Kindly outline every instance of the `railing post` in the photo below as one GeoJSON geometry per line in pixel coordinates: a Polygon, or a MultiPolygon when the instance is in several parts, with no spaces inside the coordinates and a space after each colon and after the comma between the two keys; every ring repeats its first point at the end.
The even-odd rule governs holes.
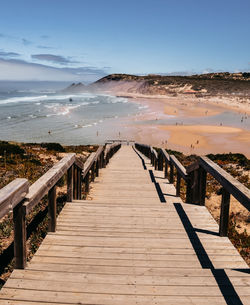
{"type": "Polygon", "coordinates": [[[81,200],[82,190],[82,176],[81,178],[82,170],[79,168],[77,168],[77,199],[81,200]]]}
{"type": "Polygon", "coordinates": [[[168,162],[165,158],[165,168],[164,177],[167,178],[168,178],[168,162]]]}
{"type": "Polygon", "coordinates": [[[193,180],[194,174],[193,172],[189,174],[186,181],[186,203],[193,203],[193,190],[192,188],[193,184],[193,180]]]}
{"type": "Polygon", "coordinates": [[[68,202],[72,202],[73,198],[73,165],[68,169],[67,174],[67,200],[68,202]]]}
{"type": "Polygon", "coordinates": [[[222,191],[221,207],[220,216],[219,235],[222,236],[227,236],[229,219],[230,201],[230,194],[223,186],[222,191]]]}
{"type": "Polygon", "coordinates": [[[206,181],[207,173],[200,165],[199,170],[199,204],[204,206],[205,205],[206,189],[206,181]]]}
{"type": "Polygon", "coordinates": [[[155,170],[159,170],[159,160],[156,156],[155,158],[154,163],[155,170]]]}
{"type": "Polygon", "coordinates": [[[200,201],[199,194],[200,190],[199,189],[200,185],[199,187],[199,169],[197,169],[193,172],[192,189],[192,203],[194,203],[199,204],[199,199],[200,201]]]}
{"type": "Polygon", "coordinates": [[[97,178],[99,175],[99,165],[100,167],[99,163],[100,165],[100,160],[98,160],[96,161],[95,174],[97,178]]]}
{"type": "Polygon", "coordinates": [[[27,254],[26,247],[26,217],[25,212],[23,208],[23,202],[25,201],[21,201],[13,210],[14,233],[14,248],[15,268],[18,269],[24,269],[26,265],[27,254]]]}
{"type": "Polygon", "coordinates": [[[176,191],[176,196],[178,196],[179,198],[180,194],[180,188],[181,176],[177,170],[177,176],[176,191]]]}
{"type": "Polygon", "coordinates": [[[88,172],[85,177],[84,179],[85,187],[85,192],[88,193],[89,191],[89,172],[88,172]]]}
{"type": "Polygon", "coordinates": [[[95,163],[97,162],[94,162],[91,168],[91,182],[93,182],[95,178],[95,163]]]}
{"type": "Polygon", "coordinates": [[[77,176],[78,178],[77,171],[77,167],[75,164],[73,167],[73,199],[78,199],[77,196],[77,189],[78,191],[77,184],[77,176]]]}
{"type": "Polygon", "coordinates": [[[171,161],[170,163],[170,177],[169,182],[172,183],[174,182],[174,167],[171,161]]]}
{"type": "Polygon", "coordinates": [[[163,169],[163,156],[161,152],[160,153],[158,156],[158,170],[162,171],[163,169]]]}
{"type": "Polygon", "coordinates": [[[49,222],[48,231],[51,232],[55,232],[56,230],[56,185],[49,190],[48,195],[48,208],[49,222]]]}

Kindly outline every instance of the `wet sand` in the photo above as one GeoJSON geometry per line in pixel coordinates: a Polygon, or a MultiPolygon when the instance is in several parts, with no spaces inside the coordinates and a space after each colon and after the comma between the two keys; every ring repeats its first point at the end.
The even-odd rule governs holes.
{"type": "Polygon", "coordinates": [[[242,108],[240,112],[233,110],[231,106],[212,104],[203,100],[188,98],[184,100],[174,98],[160,99],[138,99],[128,99],[132,102],[140,103],[143,107],[148,107],[146,112],[125,120],[125,125],[124,134],[131,139],[139,142],[181,151],[187,154],[198,154],[202,155],[210,153],[242,153],[250,158],[250,130],[249,125],[250,117],[242,108]],[[239,115],[239,120],[243,114],[244,120],[248,124],[241,124],[245,127],[242,129],[239,121],[237,125],[228,123],[226,126],[218,121],[214,121],[221,114],[226,112],[229,111],[239,115]],[[216,124],[207,124],[206,122],[212,120],[216,124]],[[191,122],[198,118],[198,125],[191,122]],[[160,124],[160,120],[164,120],[164,124],[160,124]],[[184,120],[189,123],[180,123],[184,120]],[[176,121],[175,125],[172,120],[176,121]]]}

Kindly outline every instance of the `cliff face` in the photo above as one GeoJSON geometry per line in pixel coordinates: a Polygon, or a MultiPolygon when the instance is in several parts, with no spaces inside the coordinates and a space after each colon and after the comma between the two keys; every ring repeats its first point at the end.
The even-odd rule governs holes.
{"type": "Polygon", "coordinates": [[[153,75],[141,76],[122,74],[111,74],[87,86],[80,83],[78,84],[73,84],[67,88],[67,91],[72,92],[87,92],[91,91],[98,92],[111,92],[117,94],[133,94],[156,95],[169,95],[176,96],[180,94],[190,94],[198,96],[234,95],[245,97],[250,97],[250,73],[226,73],[214,73],[189,76],[169,76],[153,75]]]}

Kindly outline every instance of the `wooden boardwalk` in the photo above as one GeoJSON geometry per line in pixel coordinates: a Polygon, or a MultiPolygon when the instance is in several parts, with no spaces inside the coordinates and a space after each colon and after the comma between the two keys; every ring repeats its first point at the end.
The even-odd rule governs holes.
{"type": "Polygon", "coordinates": [[[49,233],[25,270],[15,270],[0,293],[0,305],[72,304],[149,305],[208,304],[250,304],[250,279],[248,267],[227,237],[219,237],[217,224],[204,206],[185,204],[175,195],[175,188],[164,179],[162,172],[153,170],[148,160],[135,151],[131,146],[123,146],[112,159],[106,169],[101,170],[100,175],[92,185],[87,201],[76,200],[66,204],[58,219],[56,233],[49,233]]]}

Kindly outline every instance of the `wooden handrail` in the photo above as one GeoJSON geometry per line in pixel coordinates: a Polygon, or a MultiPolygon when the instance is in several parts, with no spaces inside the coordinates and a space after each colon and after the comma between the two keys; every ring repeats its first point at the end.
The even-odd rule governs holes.
{"type": "Polygon", "coordinates": [[[24,203],[25,214],[29,214],[30,212],[40,201],[48,192],[60,179],[66,172],[74,163],[76,159],[76,157],[74,153],[73,154],[69,154],[62,159],[57,163],[47,172],[34,183],[30,186],[29,191],[25,198],[26,200],[25,205],[24,203]]]}
{"type": "Polygon", "coordinates": [[[96,153],[94,152],[92,152],[89,156],[85,163],[84,162],[84,166],[82,172],[82,178],[84,179],[85,177],[88,173],[94,163],[96,159],[95,156],[96,158],[96,153]]]}
{"type": "Polygon", "coordinates": [[[202,167],[216,179],[227,191],[228,192],[236,198],[246,209],[250,210],[250,190],[247,188],[237,180],[215,163],[207,157],[200,157],[199,162],[200,166],[202,167]]]}
{"type": "Polygon", "coordinates": [[[23,200],[28,192],[29,184],[27,179],[17,178],[6,186],[0,190],[0,219],[6,215],[13,209],[14,238],[14,249],[15,263],[17,267],[21,267],[23,257],[25,257],[25,264],[26,262],[26,245],[25,248],[21,242],[20,242],[26,234],[26,226],[20,226],[20,224],[23,224],[23,219],[25,219],[25,215],[21,212],[22,208],[23,200]]]}
{"type": "Polygon", "coordinates": [[[185,168],[180,162],[174,155],[170,155],[170,161],[175,167],[177,171],[185,181],[186,180],[188,179],[188,176],[185,168]]]}
{"type": "Polygon", "coordinates": [[[121,147],[121,143],[114,143],[110,145],[100,146],[93,154],[92,152],[84,164],[74,153],[68,154],[61,160],[57,163],[47,172],[29,187],[29,182],[25,179],[16,179],[8,185],[0,190],[0,218],[4,216],[13,208],[14,230],[14,245],[15,267],[19,269],[25,268],[27,255],[26,248],[26,217],[31,211],[41,200],[48,193],[49,232],[55,232],[56,228],[56,185],[61,178],[67,173],[67,201],[71,201],[74,199],[81,199],[82,187],[82,181],[85,181],[85,190],[89,189],[90,171],[91,173],[91,182],[98,175],[99,169],[109,162],[109,160],[117,150],[121,147]],[[104,149],[106,149],[106,156],[104,156],[104,149]]]}
{"type": "Polygon", "coordinates": [[[183,178],[186,183],[186,202],[199,204],[204,206],[205,204],[207,178],[207,173],[211,174],[222,186],[222,194],[221,207],[219,231],[220,236],[227,236],[229,217],[230,195],[232,195],[250,212],[250,190],[247,188],[219,166],[207,157],[199,157],[199,160],[194,162],[186,168],[181,163],[174,155],[169,156],[167,152],[163,149],[159,149],[158,158],[157,162],[153,159],[155,159],[152,147],[147,145],[135,143],[135,147],[146,156],[151,159],[151,162],[155,169],[164,170],[163,166],[165,163],[165,178],[169,178],[170,183],[174,183],[174,167],[177,173],[176,186],[176,195],[180,196],[180,186],[181,178],[183,178]],[[168,168],[170,168],[170,172],[168,175],[168,168]]]}
{"type": "Polygon", "coordinates": [[[160,153],[164,156],[164,160],[165,158],[169,163],[170,161],[170,157],[168,153],[166,152],[167,151],[161,148],[160,153]]]}
{"type": "Polygon", "coordinates": [[[1,189],[0,190],[0,219],[6,215],[18,205],[25,197],[28,192],[29,187],[29,183],[27,179],[21,178],[17,178],[7,185],[1,189]]]}

